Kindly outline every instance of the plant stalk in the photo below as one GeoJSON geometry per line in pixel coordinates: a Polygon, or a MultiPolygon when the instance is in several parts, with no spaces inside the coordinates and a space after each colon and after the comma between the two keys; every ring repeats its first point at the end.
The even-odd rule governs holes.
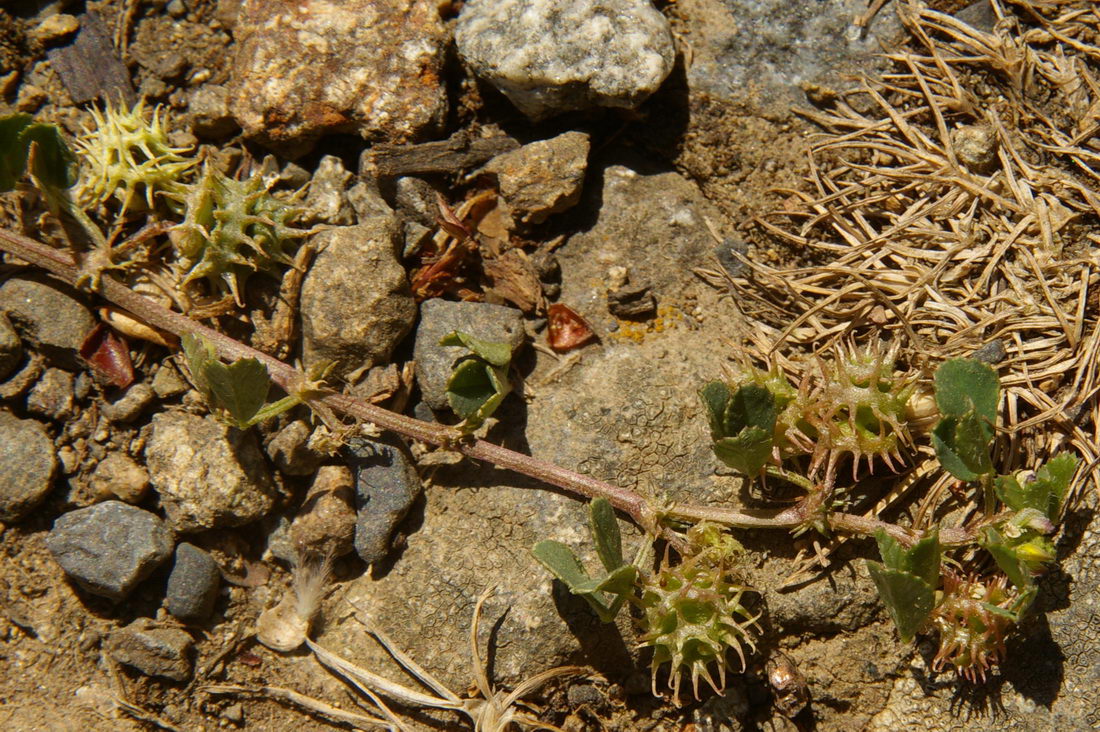
{"type": "MultiPolygon", "coordinates": [[[[712,521],[736,528],[793,528],[807,520],[798,506],[776,511],[679,505],[658,512],[643,496],[635,492],[480,439],[471,439],[452,427],[429,423],[405,416],[341,393],[309,392],[308,400],[387,430],[525,475],[584,498],[603,497],[649,533],[663,536],[680,549],[685,545],[683,539],[660,524],[660,517],[694,521],[712,521]]],[[[137,293],[107,274],[100,279],[98,291],[101,296],[148,324],[182,337],[187,334],[200,336],[213,345],[219,356],[227,361],[254,357],[266,367],[272,380],[289,394],[299,394],[307,381],[306,376],[292,366],[237,341],[182,314],[172,311],[137,293]]],[[[80,273],[74,260],[64,253],[34,240],[0,228],[0,249],[49,272],[71,285],[76,284],[80,273]]],[[[834,513],[829,516],[830,526],[845,532],[869,535],[882,528],[906,546],[920,538],[908,529],[871,518],[847,514],[834,513]]],[[[966,529],[944,529],[940,535],[943,544],[965,544],[975,539],[966,529]]]]}

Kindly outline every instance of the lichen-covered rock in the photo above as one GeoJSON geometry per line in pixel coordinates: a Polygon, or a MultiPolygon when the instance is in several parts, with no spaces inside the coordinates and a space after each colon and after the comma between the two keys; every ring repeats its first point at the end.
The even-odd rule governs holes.
{"type": "Polygon", "coordinates": [[[563,211],[576,204],[580,198],[590,145],[588,135],[582,132],[570,131],[556,137],[531,143],[520,148],[497,156],[480,170],[496,177],[501,198],[514,210],[517,218],[526,223],[539,224],[552,214],[563,211]]]}
{"type": "Polygon", "coordinates": [[[12,277],[0,285],[0,311],[5,311],[16,327],[38,350],[60,366],[74,371],[83,367],[77,356],[81,345],[95,323],[90,311],[78,299],[76,291],[69,287],[37,275],[12,277]]]}
{"type": "Polygon", "coordinates": [[[221,527],[239,526],[261,518],[271,509],[273,502],[271,479],[252,432],[234,429],[214,419],[180,412],[166,412],[154,416],[152,433],[146,448],[146,458],[151,480],[171,525],[182,533],[221,527]]]}
{"type": "Polygon", "coordinates": [[[42,424],[34,420],[23,420],[6,411],[0,411],[0,521],[13,522],[22,519],[42,501],[51,488],[57,464],[53,443],[42,424]]]}
{"type": "Polygon", "coordinates": [[[472,0],[465,5],[456,25],[455,38],[459,53],[475,72],[505,94],[523,113],[536,120],[562,112],[598,106],[634,108],[657,89],[672,70],[675,52],[668,21],[646,0],[580,0],[563,4],[555,0],[472,0]]]}
{"type": "Polygon", "coordinates": [[[127,596],[137,584],[147,577],[170,556],[173,546],[172,534],[159,517],[145,510],[117,501],[108,501],[66,513],[56,520],[46,540],[46,545],[60,566],[71,579],[90,593],[118,600],[127,596]]]}
{"type": "Polygon", "coordinates": [[[309,191],[303,206],[304,210],[302,221],[306,223],[321,223],[330,225],[345,226],[356,223],[356,215],[348,197],[347,190],[353,176],[344,166],[340,158],[332,155],[325,155],[321,159],[309,185],[309,191]]]}
{"type": "Polygon", "coordinates": [[[469,353],[463,347],[440,346],[440,340],[452,331],[460,331],[482,340],[508,343],[514,352],[522,343],[525,337],[521,313],[518,309],[487,303],[459,302],[431,299],[422,303],[420,324],[417,329],[414,352],[416,378],[424,400],[432,409],[441,410],[449,407],[445,389],[455,360],[469,353]]]}
{"type": "Polygon", "coordinates": [[[356,226],[331,229],[318,234],[312,241],[320,250],[303,283],[300,308],[302,321],[303,359],[307,367],[325,361],[334,362],[336,373],[342,375],[365,366],[372,366],[388,361],[392,350],[411,328],[416,315],[416,307],[405,273],[395,254],[402,231],[394,217],[380,216],[365,221],[356,226]]]}
{"type": "Polygon", "coordinates": [[[230,98],[230,109],[246,135],[268,145],[303,147],[325,134],[347,133],[394,142],[406,141],[440,126],[446,110],[446,98],[441,78],[445,32],[435,4],[429,0],[348,0],[338,3],[322,0],[244,0],[236,27],[237,47],[230,98]]]}

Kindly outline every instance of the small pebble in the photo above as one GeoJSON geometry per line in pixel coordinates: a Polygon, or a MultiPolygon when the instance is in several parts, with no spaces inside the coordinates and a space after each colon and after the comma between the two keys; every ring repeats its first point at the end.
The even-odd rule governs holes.
{"type": "Polygon", "coordinates": [[[297,556],[340,557],[352,551],[356,530],[356,512],[353,506],[353,477],[351,471],[343,466],[325,466],[320,468],[300,510],[290,526],[290,536],[297,556]]]}
{"type": "Polygon", "coordinates": [[[323,457],[308,446],[309,439],[312,431],[308,424],[301,420],[295,420],[279,431],[266,446],[265,450],[278,469],[288,475],[301,476],[313,474],[317,469],[323,457]]]}
{"type": "Polygon", "coordinates": [[[33,414],[58,421],[65,420],[73,414],[74,392],[74,378],[71,373],[57,368],[48,368],[40,377],[36,384],[32,388],[27,398],[27,409],[33,414]]]}
{"type": "Polygon", "coordinates": [[[58,467],[53,442],[43,425],[35,420],[23,420],[6,411],[0,411],[0,477],[0,521],[13,522],[22,519],[43,500],[53,485],[53,479],[58,467]]]}
{"type": "Polygon", "coordinates": [[[46,544],[57,562],[69,577],[88,592],[120,601],[171,555],[174,538],[161,519],[152,513],[118,501],[107,501],[96,505],[68,512],[56,520],[46,539],[46,544]]]}
{"type": "Polygon", "coordinates": [[[149,484],[149,478],[145,469],[129,456],[119,452],[113,452],[105,457],[96,467],[90,479],[90,485],[96,496],[105,499],[113,496],[129,504],[137,504],[143,499],[149,484]]]}
{"type": "Polygon", "coordinates": [[[217,597],[221,576],[218,566],[208,553],[189,543],[183,542],[176,548],[175,562],[168,580],[166,596],[166,605],[169,613],[175,617],[185,621],[201,621],[206,619],[213,610],[217,597]]]}
{"type": "Polygon", "coordinates": [[[111,422],[126,424],[134,421],[155,401],[156,395],[152,386],[144,383],[138,383],[132,385],[119,397],[112,401],[107,401],[103,407],[103,413],[111,422]]]}
{"type": "Polygon", "coordinates": [[[10,321],[4,313],[0,311],[0,380],[5,379],[15,371],[23,357],[23,351],[21,341],[10,321]]]}
{"type": "Polygon", "coordinates": [[[406,516],[422,489],[420,480],[415,467],[403,448],[383,442],[358,438],[348,443],[349,463],[355,477],[355,501],[357,512],[354,543],[355,550],[367,565],[377,563],[389,553],[392,536],[397,526],[406,516]]]}
{"type": "Polygon", "coordinates": [[[77,31],[80,26],[79,20],[74,16],[67,14],[56,14],[50,16],[43,21],[32,31],[31,35],[44,44],[48,44],[63,39],[77,31]]]}
{"type": "Polygon", "coordinates": [[[190,387],[175,368],[168,364],[163,364],[157,371],[152,380],[152,387],[157,397],[164,399],[175,397],[187,391],[190,387]]]}
{"type": "Polygon", "coordinates": [[[158,676],[181,682],[188,681],[192,672],[191,654],[194,642],[186,631],[173,627],[162,627],[150,618],[139,618],[127,626],[111,631],[105,645],[107,653],[116,661],[131,667],[148,676],[158,676]]]}

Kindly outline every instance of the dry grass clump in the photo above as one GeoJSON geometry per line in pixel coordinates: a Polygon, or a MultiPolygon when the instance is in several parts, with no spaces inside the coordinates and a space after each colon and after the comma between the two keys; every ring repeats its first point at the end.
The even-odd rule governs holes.
{"type": "MultiPolygon", "coordinates": [[[[1034,465],[1060,448],[1075,451],[1095,469],[1100,441],[1098,410],[1100,339],[1096,316],[1100,310],[1100,55],[1100,7],[1090,0],[992,1],[997,24],[986,32],[912,1],[897,9],[911,41],[888,55],[894,72],[834,95],[818,109],[800,112],[824,130],[812,139],[808,185],[805,190],[779,190],[785,199],[780,209],[756,218],[752,230],[758,244],[788,247],[801,267],[783,270],[746,259],[741,278],[710,270],[699,274],[732,289],[746,314],[762,324],[749,348],[757,359],[775,361],[797,381],[812,359],[790,359],[792,351],[830,352],[847,340],[863,343],[884,339],[901,343],[901,360],[927,377],[942,359],[965,355],[996,340],[1006,351],[999,368],[1006,397],[998,465],[1001,471],[1034,465]]],[[[922,490],[914,521],[927,526],[943,508],[948,477],[922,490]]],[[[887,500],[892,501],[936,471],[919,463],[887,500]]]]}

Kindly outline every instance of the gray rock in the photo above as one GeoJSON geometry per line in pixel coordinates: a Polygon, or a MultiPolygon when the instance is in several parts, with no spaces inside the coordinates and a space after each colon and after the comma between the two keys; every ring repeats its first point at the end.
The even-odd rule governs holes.
{"type": "Polygon", "coordinates": [[[838,85],[848,76],[855,77],[875,66],[881,43],[895,41],[901,29],[890,4],[877,13],[865,33],[852,23],[868,9],[863,0],[696,0],[672,11],[681,18],[676,31],[692,50],[692,61],[687,70],[687,81],[692,94],[702,93],[729,102],[786,114],[791,104],[806,104],[803,84],[838,85]]]}
{"type": "Polygon", "coordinates": [[[22,335],[53,362],[72,371],[80,370],[82,366],[78,358],[80,346],[95,323],[90,311],[79,300],[76,290],[39,276],[16,276],[0,285],[0,311],[5,311],[22,335]]]}
{"type": "Polygon", "coordinates": [[[27,396],[27,409],[33,414],[60,421],[69,417],[73,414],[74,394],[74,378],[71,373],[57,368],[48,368],[39,378],[27,396]]]}
{"type": "Polygon", "coordinates": [[[252,432],[236,430],[214,419],[180,412],[166,412],[153,416],[151,436],[145,452],[152,485],[157,491],[170,524],[179,532],[188,532],[247,524],[264,516],[273,506],[273,493],[270,476],[252,432]]]}
{"type": "Polygon", "coordinates": [[[413,221],[431,229],[438,228],[438,219],[440,215],[436,189],[424,179],[413,176],[403,176],[393,181],[393,204],[397,212],[406,220],[413,221]]]}
{"type": "MultiPolygon", "coordinates": [[[[295,556],[301,561],[307,556],[336,558],[351,553],[357,533],[357,518],[354,503],[353,491],[354,479],[350,470],[343,466],[325,466],[320,468],[300,509],[290,526],[290,538],[293,543],[295,556]]],[[[364,533],[382,533],[385,529],[360,520],[359,524],[364,526],[364,533]]],[[[374,504],[374,508],[386,504],[386,498],[382,497],[374,504]]],[[[384,546],[388,547],[389,532],[381,538],[384,546]]]]}
{"type": "Polygon", "coordinates": [[[202,84],[192,91],[188,107],[193,132],[197,137],[216,140],[224,139],[235,133],[239,128],[228,107],[229,92],[225,86],[210,84],[202,84]]]}
{"type": "Polygon", "coordinates": [[[370,565],[382,560],[389,552],[393,533],[397,526],[405,517],[422,489],[418,474],[403,445],[356,438],[349,443],[347,450],[350,455],[348,463],[354,476],[355,503],[357,515],[354,537],[354,548],[363,561],[370,565]]]}
{"type": "Polygon", "coordinates": [[[646,0],[580,0],[564,4],[553,0],[472,0],[464,5],[455,29],[456,49],[477,75],[492,83],[527,116],[538,120],[561,112],[598,106],[634,108],[657,89],[673,68],[675,49],[667,20],[646,0]]]}
{"type": "Polygon", "coordinates": [[[430,0],[349,0],[336,4],[319,0],[246,0],[242,5],[235,31],[237,51],[233,69],[230,108],[246,135],[269,145],[302,145],[330,133],[351,133],[398,142],[409,140],[440,127],[446,111],[446,97],[441,75],[446,34],[435,3],[430,0]]]}
{"type": "Polygon", "coordinates": [[[497,156],[484,166],[481,171],[495,176],[498,182],[498,189],[505,202],[518,214],[516,218],[525,223],[539,224],[551,215],[568,209],[579,201],[590,148],[588,134],[572,131],[550,139],[531,143],[513,151],[497,156]]]}
{"type": "Polygon", "coordinates": [[[332,155],[324,155],[312,177],[304,204],[303,223],[322,223],[331,225],[348,226],[356,223],[356,215],[346,193],[353,175],[344,167],[340,158],[332,155]]]}
{"type": "Polygon", "coordinates": [[[194,641],[188,633],[178,628],[161,626],[149,618],[139,618],[128,625],[111,631],[105,645],[106,652],[116,661],[131,667],[148,676],[158,676],[181,682],[188,681],[192,672],[192,662],[191,658],[194,641]]]}
{"type": "Polygon", "coordinates": [[[161,519],[152,513],[118,501],[108,501],[66,513],[56,520],[46,540],[47,546],[60,566],[70,578],[88,592],[115,600],[121,600],[170,556],[173,546],[172,534],[161,519]]]}
{"type": "Polygon", "coordinates": [[[111,422],[126,424],[130,423],[137,419],[156,400],[156,393],[153,387],[144,383],[136,383],[127,388],[122,394],[111,400],[105,400],[102,412],[111,422]]]}
{"type": "Polygon", "coordinates": [[[265,447],[266,452],[279,470],[285,474],[299,476],[314,474],[324,457],[308,447],[308,443],[312,430],[303,420],[295,420],[287,425],[276,434],[265,447]]]}
{"type": "Polygon", "coordinates": [[[417,329],[414,348],[415,374],[425,402],[435,410],[447,409],[446,387],[455,360],[469,352],[465,348],[439,345],[440,340],[450,332],[457,330],[483,340],[508,343],[515,352],[523,342],[525,335],[521,312],[516,309],[487,303],[455,302],[438,299],[430,299],[421,304],[421,322],[417,329]]]}
{"type": "Polygon", "coordinates": [[[144,498],[149,484],[149,476],[144,467],[122,452],[112,452],[96,465],[89,482],[94,494],[104,499],[113,496],[129,504],[137,504],[144,498]]]}
{"type": "Polygon", "coordinates": [[[302,321],[303,359],[307,368],[321,361],[335,362],[337,374],[342,375],[365,366],[377,365],[388,361],[392,350],[411,328],[416,315],[416,306],[403,268],[395,257],[401,234],[401,228],[393,217],[377,217],[352,227],[342,227],[322,232],[312,240],[321,249],[303,282],[300,309],[302,321]]]}
{"type": "Polygon", "coordinates": [[[14,372],[23,356],[23,351],[21,341],[10,321],[3,312],[0,312],[0,380],[5,379],[14,372]]]}
{"type": "Polygon", "coordinates": [[[14,522],[23,518],[43,500],[51,488],[57,465],[53,442],[42,424],[34,420],[22,420],[6,411],[0,411],[0,521],[14,522]]]}
{"type": "Polygon", "coordinates": [[[208,553],[189,543],[183,542],[176,547],[174,566],[169,576],[166,593],[166,606],[169,613],[175,617],[185,621],[201,621],[207,618],[213,609],[220,583],[221,575],[217,564],[208,553]]]}

